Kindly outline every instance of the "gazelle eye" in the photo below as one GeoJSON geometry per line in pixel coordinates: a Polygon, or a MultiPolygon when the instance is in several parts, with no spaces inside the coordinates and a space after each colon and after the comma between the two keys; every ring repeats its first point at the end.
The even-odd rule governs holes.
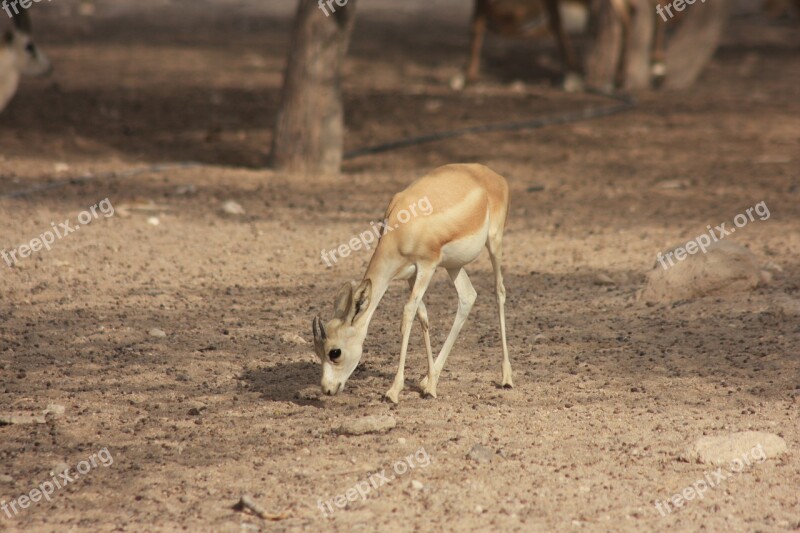
{"type": "Polygon", "coordinates": [[[330,360],[334,361],[340,357],[341,355],[341,350],[339,349],[333,349],[331,350],[330,350],[328,355],[330,360]]]}
{"type": "Polygon", "coordinates": [[[25,47],[26,52],[27,52],[32,55],[35,55],[35,45],[32,43],[28,43],[25,47]]]}

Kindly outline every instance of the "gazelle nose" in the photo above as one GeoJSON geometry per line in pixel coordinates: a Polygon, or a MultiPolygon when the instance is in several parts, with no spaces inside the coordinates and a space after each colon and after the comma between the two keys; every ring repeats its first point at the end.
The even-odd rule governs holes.
{"type": "Polygon", "coordinates": [[[333,396],[337,394],[338,394],[342,387],[342,383],[338,383],[335,388],[327,386],[323,383],[322,388],[323,392],[327,395],[333,396]]]}

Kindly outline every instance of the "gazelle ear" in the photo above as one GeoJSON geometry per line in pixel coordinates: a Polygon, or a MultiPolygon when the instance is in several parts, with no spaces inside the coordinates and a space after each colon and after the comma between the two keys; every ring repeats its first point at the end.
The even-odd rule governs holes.
{"type": "Polygon", "coordinates": [[[371,280],[366,279],[356,288],[353,294],[353,307],[351,323],[362,316],[365,311],[368,308],[371,296],[371,280]]]}
{"type": "Polygon", "coordinates": [[[323,326],[322,321],[318,315],[312,320],[312,328],[314,343],[315,352],[320,359],[323,359],[324,346],[324,342],[326,337],[326,333],[323,326]]]}
{"type": "Polygon", "coordinates": [[[353,287],[351,283],[347,282],[342,286],[337,295],[335,302],[333,318],[337,318],[344,321],[347,316],[351,306],[353,298],[353,287]]]}

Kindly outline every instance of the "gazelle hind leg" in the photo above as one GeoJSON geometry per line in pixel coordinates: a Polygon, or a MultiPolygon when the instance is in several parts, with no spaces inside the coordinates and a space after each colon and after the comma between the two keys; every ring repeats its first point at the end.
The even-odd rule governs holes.
{"type": "Polygon", "coordinates": [[[404,371],[408,345],[412,323],[425,293],[435,271],[435,265],[424,265],[416,264],[416,277],[410,297],[404,307],[401,326],[402,334],[402,339],[401,350],[398,369],[391,387],[384,396],[395,404],[399,403],[399,395],[404,386],[404,371]]]}
{"type": "MultiPolygon", "coordinates": [[[[421,299],[417,312],[417,318],[422,328],[428,363],[428,376],[433,376],[434,370],[434,360],[433,356],[429,330],[429,321],[426,307],[423,301],[421,299]]],[[[415,279],[408,279],[409,286],[413,293],[415,283],[415,279]]],[[[435,397],[435,390],[432,396],[435,397]]]]}
{"type": "Polygon", "coordinates": [[[443,346],[434,363],[433,373],[423,379],[420,385],[424,393],[435,397],[439,377],[449,354],[464,324],[475,301],[477,294],[464,268],[448,269],[449,275],[455,286],[458,296],[458,306],[456,316],[453,325],[443,346]]]}
{"type": "Polygon", "coordinates": [[[499,232],[494,235],[489,237],[487,244],[495,277],[495,287],[499,318],[502,343],[503,356],[502,371],[502,379],[501,386],[508,388],[513,388],[512,373],[507,344],[504,306],[506,298],[506,293],[501,270],[502,256],[502,233],[499,232]]]}

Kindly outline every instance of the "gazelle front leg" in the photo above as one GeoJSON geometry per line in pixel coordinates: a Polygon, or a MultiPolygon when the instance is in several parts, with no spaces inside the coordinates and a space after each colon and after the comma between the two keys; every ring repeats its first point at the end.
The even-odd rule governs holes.
{"type": "MultiPolygon", "coordinates": [[[[434,360],[432,352],[429,329],[429,319],[424,301],[421,300],[417,311],[417,318],[422,328],[428,363],[428,375],[432,377],[434,370],[434,360]]],[[[415,280],[411,278],[408,280],[410,289],[413,291],[415,280]]],[[[435,398],[435,390],[433,396],[435,398]]]]}
{"type": "Polygon", "coordinates": [[[463,268],[458,268],[447,270],[455,286],[458,296],[458,306],[455,320],[446,340],[434,364],[433,374],[430,374],[421,381],[420,385],[424,393],[435,397],[439,377],[448,356],[464,324],[475,301],[477,294],[463,268]]]}
{"type": "Polygon", "coordinates": [[[395,404],[399,403],[399,395],[404,386],[404,370],[411,327],[415,316],[425,293],[435,271],[435,265],[424,265],[416,264],[416,279],[410,297],[404,307],[401,327],[402,333],[402,339],[400,357],[398,370],[392,386],[384,396],[395,404]]]}

